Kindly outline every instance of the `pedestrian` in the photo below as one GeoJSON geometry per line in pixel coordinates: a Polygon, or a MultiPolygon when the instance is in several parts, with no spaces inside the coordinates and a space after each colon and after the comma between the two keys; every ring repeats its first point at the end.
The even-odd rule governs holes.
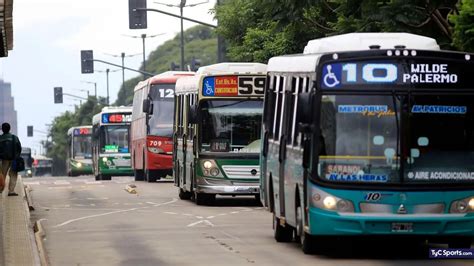
{"type": "Polygon", "coordinates": [[[6,175],[9,174],[10,178],[8,190],[8,196],[19,196],[14,190],[16,185],[18,173],[12,169],[12,162],[21,156],[21,152],[22,148],[18,137],[10,133],[11,127],[9,123],[3,123],[1,126],[3,133],[0,137],[0,159],[2,160],[0,166],[0,194],[4,190],[6,175]]]}

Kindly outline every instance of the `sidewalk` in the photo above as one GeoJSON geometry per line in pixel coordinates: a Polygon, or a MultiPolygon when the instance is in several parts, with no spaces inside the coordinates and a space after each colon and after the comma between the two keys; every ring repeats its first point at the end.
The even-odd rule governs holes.
{"type": "Polygon", "coordinates": [[[2,221],[0,224],[1,228],[0,233],[0,257],[2,265],[9,266],[26,265],[24,266],[35,265],[40,265],[40,261],[33,231],[33,225],[30,220],[30,215],[26,200],[24,186],[21,178],[19,175],[15,191],[19,196],[8,197],[8,186],[9,178],[7,178],[5,189],[0,198],[0,217],[2,221]]]}

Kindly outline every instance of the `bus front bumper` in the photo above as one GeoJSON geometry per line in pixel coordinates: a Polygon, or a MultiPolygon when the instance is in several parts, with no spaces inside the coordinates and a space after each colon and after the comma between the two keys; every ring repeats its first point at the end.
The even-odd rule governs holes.
{"type": "Polygon", "coordinates": [[[225,180],[213,179],[198,177],[197,179],[196,192],[199,193],[215,194],[226,195],[254,195],[260,193],[259,182],[238,182],[225,180]]]}
{"type": "Polygon", "coordinates": [[[455,236],[462,236],[474,237],[474,214],[449,214],[427,215],[394,214],[392,215],[381,214],[377,215],[366,215],[358,213],[340,213],[328,211],[313,207],[311,207],[308,212],[309,216],[309,230],[311,235],[410,235],[455,236]]]}

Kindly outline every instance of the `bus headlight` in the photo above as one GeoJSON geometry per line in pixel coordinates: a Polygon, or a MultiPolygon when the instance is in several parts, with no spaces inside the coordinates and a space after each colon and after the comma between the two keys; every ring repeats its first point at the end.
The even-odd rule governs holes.
{"type": "Polygon", "coordinates": [[[450,208],[450,213],[469,213],[474,212],[474,197],[469,197],[464,199],[453,201],[450,208]]]}
{"type": "Polygon", "coordinates": [[[81,168],[83,166],[81,162],[79,162],[76,164],[77,168],[81,168]]]}
{"type": "Polygon", "coordinates": [[[336,197],[317,188],[312,188],[312,196],[311,200],[312,206],[322,209],[341,212],[354,212],[354,207],[353,203],[349,200],[343,199],[336,197]]]}
{"type": "Polygon", "coordinates": [[[210,174],[215,177],[219,175],[219,171],[218,168],[213,168],[210,170],[210,174]]]}
{"type": "Polygon", "coordinates": [[[103,157],[102,160],[104,163],[108,161],[107,157],[103,157]]]}
{"type": "Polygon", "coordinates": [[[29,168],[27,171],[27,175],[32,175],[32,172],[29,168]]]}
{"type": "Polygon", "coordinates": [[[208,170],[211,168],[212,168],[213,164],[211,161],[208,160],[203,162],[203,167],[208,170]]]}

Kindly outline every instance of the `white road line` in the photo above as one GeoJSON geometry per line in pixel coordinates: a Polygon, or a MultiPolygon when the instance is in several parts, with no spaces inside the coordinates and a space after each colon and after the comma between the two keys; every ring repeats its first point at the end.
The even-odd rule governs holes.
{"type": "Polygon", "coordinates": [[[176,215],[178,213],[172,212],[163,212],[166,214],[176,215]]]}
{"type": "Polygon", "coordinates": [[[206,217],[206,219],[212,219],[216,217],[214,216],[210,216],[206,217]]]}
{"type": "Polygon", "coordinates": [[[232,214],[236,214],[240,212],[238,211],[229,212],[232,214]]]}
{"type": "Polygon", "coordinates": [[[70,186],[66,186],[62,187],[48,187],[48,189],[71,189],[74,187],[70,186]]]}
{"type": "Polygon", "coordinates": [[[196,216],[197,219],[203,219],[203,217],[201,216],[196,216]]]}
{"type": "Polygon", "coordinates": [[[209,221],[207,220],[201,220],[196,222],[186,225],[188,226],[186,227],[194,227],[196,225],[203,223],[207,224],[209,226],[214,227],[215,225],[209,221]]]}
{"type": "MultiPolygon", "coordinates": [[[[123,210],[108,212],[100,214],[95,215],[91,215],[78,218],[69,220],[57,225],[53,226],[54,228],[59,227],[61,227],[72,223],[75,222],[83,220],[88,219],[105,216],[114,214],[119,213],[129,212],[137,210],[149,208],[149,206],[145,207],[143,207],[127,209],[123,210]]],[[[158,204],[155,204],[154,207],[162,206],[176,202],[178,200],[175,198],[170,201],[158,204]]]]}
{"type": "Polygon", "coordinates": [[[68,185],[72,184],[68,181],[67,181],[57,180],[59,181],[55,181],[54,184],[57,185],[68,185]]]}
{"type": "Polygon", "coordinates": [[[86,181],[85,184],[102,184],[102,182],[100,181],[86,181]]]}
{"type": "Polygon", "coordinates": [[[187,216],[194,216],[192,214],[184,213],[186,214],[182,214],[182,215],[187,216]]]}
{"type": "Polygon", "coordinates": [[[221,214],[216,215],[218,216],[224,216],[228,214],[225,213],[221,213],[221,214]]]}
{"type": "Polygon", "coordinates": [[[40,182],[38,181],[33,181],[29,182],[24,182],[25,185],[40,185],[40,182]]]}

